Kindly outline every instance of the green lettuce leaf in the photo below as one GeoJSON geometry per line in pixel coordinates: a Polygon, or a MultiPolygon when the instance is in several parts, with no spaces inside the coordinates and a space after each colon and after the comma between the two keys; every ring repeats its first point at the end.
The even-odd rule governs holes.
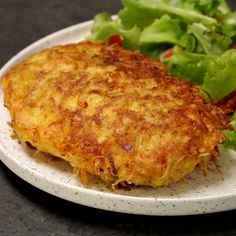
{"type": "Polygon", "coordinates": [[[236,150],[236,131],[234,130],[235,131],[229,130],[225,130],[224,133],[226,134],[228,138],[222,143],[224,147],[229,148],[236,150]]]}
{"type": "Polygon", "coordinates": [[[228,148],[232,148],[232,149],[236,150],[236,113],[235,111],[232,117],[232,121],[231,124],[234,129],[235,130],[225,130],[224,133],[228,136],[227,140],[226,140],[222,143],[224,147],[228,148]]]}
{"type": "Polygon", "coordinates": [[[140,42],[141,44],[146,43],[158,43],[156,44],[163,43],[170,43],[179,45],[185,47],[186,45],[185,46],[183,39],[182,41],[180,40],[185,31],[184,30],[179,19],[172,19],[169,15],[165,15],[160,18],[161,19],[156,19],[152,24],[144,29],[141,35],[140,42]]]}
{"type": "Polygon", "coordinates": [[[225,0],[190,0],[184,2],[189,2],[193,4],[194,4],[194,8],[200,11],[202,14],[207,15],[213,17],[217,17],[218,19],[218,16],[222,16],[222,14],[226,14],[230,13],[230,9],[228,5],[225,0]]]}
{"type": "Polygon", "coordinates": [[[236,89],[236,50],[232,49],[227,51],[221,56],[213,58],[210,60],[208,60],[206,66],[207,66],[207,70],[204,79],[203,87],[205,91],[207,91],[211,98],[216,101],[220,100],[230,93],[236,89]]]}
{"type": "Polygon", "coordinates": [[[98,33],[103,26],[108,23],[112,22],[112,18],[110,14],[106,12],[102,12],[94,16],[93,24],[91,32],[91,36],[89,37],[94,38],[96,38],[97,33],[98,33]]]}
{"type": "Polygon", "coordinates": [[[223,24],[221,25],[223,34],[227,35],[232,38],[233,38],[233,42],[236,43],[236,10],[235,12],[225,15],[223,20],[223,24]]]}
{"type": "Polygon", "coordinates": [[[226,0],[220,0],[220,4],[218,8],[219,12],[218,16],[221,16],[222,18],[222,15],[230,14],[232,12],[229,6],[230,5],[228,5],[226,0]]]}
{"type": "MultiPolygon", "coordinates": [[[[219,33],[200,23],[195,23],[190,26],[190,28],[189,32],[192,32],[196,39],[197,39],[205,54],[210,55],[221,55],[229,48],[232,43],[232,39],[229,37],[220,33],[219,33]]],[[[200,52],[199,50],[196,51],[200,52]]]]}
{"type": "Polygon", "coordinates": [[[121,45],[125,48],[133,50],[138,50],[139,48],[139,40],[141,32],[139,28],[136,26],[128,30],[124,29],[123,25],[118,21],[120,20],[112,20],[111,16],[107,13],[101,13],[97,15],[96,15],[94,19],[94,24],[92,29],[92,33],[89,38],[89,39],[93,39],[100,40],[106,42],[109,40],[110,36],[115,35],[122,35],[124,39],[123,45],[121,45]]]}
{"type": "Polygon", "coordinates": [[[222,56],[211,56],[203,54],[190,53],[182,50],[175,46],[174,51],[174,55],[170,58],[164,60],[164,62],[167,66],[171,73],[176,76],[185,79],[192,79],[195,84],[203,84],[203,88],[209,95],[213,100],[218,101],[226,96],[236,89],[236,50],[234,49],[226,51],[222,56]]]}
{"type": "Polygon", "coordinates": [[[154,44],[150,43],[145,43],[147,44],[142,44],[140,47],[140,52],[145,55],[150,57],[151,58],[155,60],[159,60],[160,56],[163,52],[164,51],[171,48],[174,45],[163,43],[158,44],[152,43],[154,44]]]}
{"type": "Polygon", "coordinates": [[[189,52],[193,52],[196,51],[197,43],[197,42],[196,38],[192,35],[188,33],[186,33],[182,35],[180,41],[179,45],[185,46],[185,51],[189,52]]]}
{"type": "Polygon", "coordinates": [[[218,8],[220,6],[221,2],[221,0],[189,0],[187,1],[183,0],[181,1],[183,5],[182,7],[185,9],[192,9],[196,10],[205,15],[211,16],[212,17],[219,11],[218,8]]]}
{"type": "Polygon", "coordinates": [[[126,29],[129,29],[136,25],[140,28],[143,29],[151,24],[156,18],[152,16],[145,14],[141,11],[135,8],[125,7],[125,8],[121,10],[118,14],[119,19],[123,22],[122,23],[126,29]]]}
{"type": "MultiPolygon", "coordinates": [[[[149,19],[150,17],[159,18],[163,15],[167,14],[173,17],[177,17],[183,19],[188,22],[194,22],[203,23],[206,25],[210,25],[215,24],[217,23],[216,19],[212,18],[213,17],[206,16],[195,10],[187,9],[177,6],[173,4],[174,1],[172,0],[172,5],[170,5],[170,1],[158,0],[148,0],[150,1],[142,0],[122,0],[123,4],[126,8],[135,9],[136,11],[140,11],[143,15],[147,15],[149,19]]],[[[126,20],[124,19],[120,16],[122,20],[126,20]]]]}
{"type": "Polygon", "coordinates": [[[202,84],[205,75],[207,70],[207,65],[206,61],[213,57],[202,54],[199,54],[187,52],[182,50],[178,47],[174,47],[174,55],[171,57],[164,60],[163,63],[166,64],[171,74],[177,77],[184,79],[190,79],[192,80],[194,84],[202,84]]]}

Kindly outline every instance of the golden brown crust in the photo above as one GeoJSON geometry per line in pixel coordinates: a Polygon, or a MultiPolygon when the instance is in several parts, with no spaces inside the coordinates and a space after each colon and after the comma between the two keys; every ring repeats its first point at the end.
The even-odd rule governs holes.
{"type": "Polygon", "coordinates": [[[207,104],[199,93],[197,88],[193,87],[190,82],[171,77],[164,66],[158,62],[153,61],[142,55],[122,49],[116,45],[107,46],[98,42],[85,42],[81,43],[55,47],[36,54],[15,67],[5,76],[3,82],[4,86],[5,102],[12,116],[12,124],[19,139],[24,142],[29,142],[39,150],[58,156],[70,162],[84,183],[88,182],[87,172],[99,176],[106,182],[114,186],[121,182],[138,185],[160,186],[175,182],[194,170],[197,165],[205,166],[212,157],[217,158],[216,145],[226,138],[221,131],[227,127],[228,120],[220,110],[211,104],[207,104]]]}

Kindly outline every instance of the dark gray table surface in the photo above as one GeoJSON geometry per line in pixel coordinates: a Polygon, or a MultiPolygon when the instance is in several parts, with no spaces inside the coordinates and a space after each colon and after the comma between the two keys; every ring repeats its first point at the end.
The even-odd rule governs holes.
{"type": "MultiPolygon", "coordinates": [[[[194,216],[168,217],[140,216],[116,213],[90,208],[72,203],[55,197],[37,189],[22,180],[3,165],[0,160],[0,236],[23,235],[163,235],[236,235],[236,211],[194,216]]],[[[33,42],[48,34],[68,26],[91,19],[97,13],[103,11],[108,11],[114,14],[121,6],[120,0],[30,0],[0,0],[0,67],[19,51],[33,42]]],[[[230,0],[231,4],[236,8],[236,0],[230,0]]]]}

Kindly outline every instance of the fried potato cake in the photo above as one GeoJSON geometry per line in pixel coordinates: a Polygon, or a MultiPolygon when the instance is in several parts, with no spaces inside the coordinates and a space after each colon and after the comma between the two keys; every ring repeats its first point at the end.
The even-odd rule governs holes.
{"type": "Polygon", "coordinates": [[[12,117],[12,125],[19,140],[24,143],[28,142],[39,150],[61,158],[69,162],[84,184],[88,184],[90,175],[98,176],[110,186],[114,187],[119,184],[153,186],[153,187],[164,186],[179,181],[198,166],[205,172],[210,161],[216,162],[218,155],[217,145],[226,138],[222,130],[228,127],[228,121],[220,109],[206,102],[197,87],[192,86],[190,82],[171,77],[163,65],[137,53],[123,49],[117,45],[108,46],[102,43],[85,41],[81,43],[54,47],[35,54],[10,70],[3,79],[4,95],[4,101],[12,117]]]}

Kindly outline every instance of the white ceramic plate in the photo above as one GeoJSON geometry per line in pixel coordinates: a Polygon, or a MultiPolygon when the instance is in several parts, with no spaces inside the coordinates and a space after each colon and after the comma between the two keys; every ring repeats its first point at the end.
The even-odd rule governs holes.
{"type": "MultiPolygon", "coordinates": [[[[70,167],[64,162],[60,160],[52,160],[40,154],[35,155],[20,145],[17,140],[11,138],[12,131],[8,124],[10,117],[8,111],[4,108],[3,101],[2,88],[0,94],[0,149],[2,153],[0,156],[2,162],[23,179],[38,188],[61,198],[77,203],[97,208],[113,211],[137,214],[156,215],[187,215],[222,211],[236,208],[236,156],[235,152],[227,150],[222,150],[221,169],[221,173],[210,169],[207,177],[203,177],[199,172],[195,172],[186,178],[186,181],[168,187],[156,189],[148,188],[138,188],[130,191],[118,190],[114,192],[111,191],[97,181],[91,187],[85,187],[81,185],[79,178],[72,175],[70,167]]],[[[41,50],[55,45],[81,41],[88,32],[91,26],[92,22],[91,21],[73,26],[57,32],[46,37],[29,46],[14,57],[4,66],[0,72],[0,78],[13,66],[30,55],[41,50]]]]}

